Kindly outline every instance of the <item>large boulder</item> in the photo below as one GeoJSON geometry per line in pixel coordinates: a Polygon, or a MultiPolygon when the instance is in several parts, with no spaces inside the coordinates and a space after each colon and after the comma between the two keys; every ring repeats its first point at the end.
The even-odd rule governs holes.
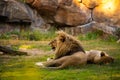
{"type": "Polygon", "coordinates": [[[41,17],[36,11],[32,9],[27,5],[23,3],[19,2],[15,0],[0,0],[0,17],[6,17],[7,18],[6,22],[14,22],[23,23],[21,22],[26,23],[32,23],[37,26],[41,26],[41,25],[43,21],[41,17]]]}
{"type": "Polygon", "coordinates": [[[19,21],[24,22],[31,22],[31,19],[29,15],[28,16],[28,12],[25,5],[22,3],[18,2],[14,0],[7,0],[9,1],[5,0],[7,1],[1,0],[0,3],[0,7],[1,11],[0,12],[1,16],[5,16],[9,18],[7,21],[10,22],[21,22],[19,21]]]}
{"type": "Polygon", "coordinates": [[[85,24],[89,22],[90,22],[91,18],[91,10],[90,10],[81,3],[76,4],[74,1],[71,3],[70,4],[72,5],[62,5],[57,9],[56,14],[54,17],[54,20],[58,23],[67,24],[65,25],[75,26],[85,24]]]}
{"type": "Polygon", "coordinates": [[[26,2],[31,5],[31,6],[35,8],[41,13],[43,14],[41,15],[44,15],[55,22],[56,23],[68,25],[73,26],[84,24],[88,23],[89,21],[90,23],[91,17],[91,10],[90,10],[81,3],[80,4],[79,0],[78,1],[74,0],[27,0],[26,2]]]}
{"type": "Polygon", "coordinates": [[[54,15],[58,6],[58,1],[56,0],[26,0],[26,3],[30,4],[32,7],[37,9],[40,14],[41,12],[41,15],[48,15],[49,16],[54,15]]]}
{"type": "Polygon", "coordinates": [[[4,13],[5,15],[4,10],[6,8],[5,1],[3,1],[1,0],[0,3],[0,16],[5,16],[4,13]]]}
{"type": "Polygon", "coordinates": [[[6,7],[5,2],[6,1],[0,0],[0,22],[6,21],[8,18],[6,15],[5,11],[6,7]]]}
{"type": "Polygon", "coordinates": [[[19,27],[18,28],[20,27],[21,30],[21,27],[30,27],[28,28],[32,27],[32,28],[36,27],[40,27],[44,24],[44,20],[41,18],[40,14],[38,14],[36,10],[32,9],[27,5],[21,2],[19,2],[15,0],[0,0],[0,27],[2,30],[2,31],[0,31],[1,33],[3,30],[4,28],[5,30],[4,32],[8,31],[8,29],[10,32],[13,27],[15,28],[19,27]],[[9,29],[7,28],[9,27],[9,29]]]}

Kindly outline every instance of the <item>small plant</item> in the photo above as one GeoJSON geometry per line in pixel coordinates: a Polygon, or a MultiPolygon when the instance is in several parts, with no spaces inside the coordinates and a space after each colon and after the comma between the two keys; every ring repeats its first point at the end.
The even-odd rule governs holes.
{"type": "Polygon", "coordinates": [[[115,34],[119,39],[120,37],[120,28],[118,28],[115,33],[115,34]]]}
{"type": "Polygon", "coordinates": [[[117,37],[112,35],[106,34],[104,32],[100,31],[94,31],[96,32],[91,32],[83,35],[79,35],[78,38],[78,39],[83,40],[90,40],[101,39],[106,41],[113,42],[117,40],[117,37]]]}
{"type": "Polygon", "coordinates": [[[43,40],[50,40],[55,37],[55,32],[53,31],[45,32],[41,32],[36,30],[36,31],[31,32],[29,38],[29,40],[36,40],[34,41],[43,40]]]}
{"type": "Polygon", "coordinates": [[[29,40],[29,39],[30,35],[29,37],[30,32],[28,31],[25,32],[24,30],[23,32],[21,32],[19,36],[21,40],[29,40]]]}
{"type": "Polygon", "coordinates": [[[19,50],[19,45],[13,45],[10,47],[14,50],[19,50]]]}
{"type": "Polygon", "coordinates": [[[55,37],[55,30],[53,29],[49,30],[51,31],[43,32],[39,30],[29,31],[23,31],[21,32],[16,30],[2,34],[0,34],[0,39],[15,39],[17,38],[13,38],[16,37],[18,38],[16,39],[25,40],[32,40],[36,41],[43,40],[50,40],[55,37]]]}
{"type": "Polygon", "coordinates": [[[14,31],[9,32],[9,34],[20,35],[20,32],[18,30],[14,30],[14,31]]]}
{"type": "Polygon", "coordinates": [[[8,34],[0,34],[0,39],[10,39],[10,35],[8,34]]]}
{"type": "Polygon", "coordinates": [[[20,32],[16,30],[10,32],[8,32],[1,34],[0,35],[0,39],[11,39],[13,35],[19,36],[20,32]]]}
{"type": "Polygon", "coordinates": [[[108,35],[108,37],[104,40],[106,41],[113,42],[117,41],[117,37],[116,37],[112,35],[108,35]]]}
{"type": "Polygon", "coordinates": [[[86,34],[80,35],[79,34],[78,39],[83,40],[91,40],[98,39],[101,35],[102,37],[103,32],[98,30],[98,31],[91,32],[86,34]]]}

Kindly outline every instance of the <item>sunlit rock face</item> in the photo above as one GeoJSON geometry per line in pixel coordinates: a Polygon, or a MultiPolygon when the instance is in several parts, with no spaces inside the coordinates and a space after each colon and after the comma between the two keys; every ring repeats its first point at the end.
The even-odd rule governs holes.
{"type": "Polygon", "coordinates": [[[65,4],[61,4],[61,5],[56,12],[56,15],[54,16],[54,20],[59,23],[70,25],[75,26],[85,24],[89,22],[90,22],[91,16],[91,10],[90,10],[81,3],[78,3],[77,5],[77,3],[73,1],[74,2],[69,3],[70,5],[65,4]]]}
{"type": "Polygon", "coordinates": [[[41,13],[43,15],[51,16],[52,14],[52,17],[55,13],[58,6],[58,1],[56,0],[26,0],[26,3],[30,4],[32,7],[37,9],[39,13],[41,13]]]}
{"type": "Polygon", "coordinates": [[[95,7],[94,11],[93,9],[93,20],[97,21],[98,22],[103,22],[109,24],[107,25],[115,26],[119,27],[120,25],[120,0],[103,0],[102,2],[103,3],[98,6],[99,7],[95,7]]]}
{"type": "Polygon", "coordinates": [[[33,8],[37,9],[40,14],[45,17],[47,17],[47,19],[51,20],[56,23],[61,24],[69,25],[72,26],[83,25],[92,21],[94,21],[102,23],[106,23],[112,26],[119,26],[120,24],[120,19],[119,21],[120,17],[120,10],[119,12],[120,8],[119,6],[120,4],[120,0],[26,0],[26,4],[27,3],[33,7],[33,8]]]}
{"type": "Polygon", "coordinates": [[[74,27],[74,30],[76,27],[76,33],[78,32],[82,32],[82,27],[84,30],[84,32],[91,31],[92,31],[91,28],[97,29],[101,30],[106,33],[113,34],[115,30],[115,29],[120,28],[120,0],[24,0],[27,4],[22,3],[17,0],[0,0],[0,22],[4,22],[6,25],[6,21],[8,24],[8,22],[13,24],[15,22],[21,24],[21,22],[26,23],[30,23],[28,24],[32,27],[40,27],[40,29],[43,25],[47,25],[45,27],[49,25],[53,26],[54,24],[57,25],[57,28],[61,28],[60,29],[65,27],[69,28],[68,26],[74,27]]]}
{"type": "Polygon", "coordinates": [[[82,3],[87,7],[91,9],[96,7],[97,6],[101,4],[102,0],[82,0],[82,3]]]}
{"type": "Polygon", "coordinates": [[[89,10],[86,6],[79,2],[82,2],[79,0],[27,0],[27,3],[34,7],[41,13],[46,17],[46,16],[51,18],[54,22],[61,24],[65,24],[67,25],[74,26],[88,23],[89,21],[90,23],[91,15],[91,10],[89,10]]]}
{"type": "MultiPolygon", "coordinates": [[[[50,21],[47,23],[51,23],[51,22],[59,25],[59,24],[63,26],[61,27],[70,26],[76,27],[77,31],[78,29],[76,26],[81,26],[83,26],[82,25],[87,28],[89,27],[90,29],[92,22],[96,22],[91,26],[94,26],[95,29],[98,29],[110,34],[113,34],[115,30],[114,28],[119,27],[120,27],[120,0],[26,0],[26,4],[27,3],[31,6],[37,10],[44,19],[50,21]],[[105,26],[104,27],[100,26],[101,24],[105,26]]],[[[80,31],[81,29],[81,27],[79,29],[80,31]]],[[[86,28],[85,30],[87,30],[86,28]]]]}

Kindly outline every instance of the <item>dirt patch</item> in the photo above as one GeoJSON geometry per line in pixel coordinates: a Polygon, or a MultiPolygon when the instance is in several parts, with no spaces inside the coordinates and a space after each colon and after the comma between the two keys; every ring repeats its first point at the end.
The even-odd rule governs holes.
{"type": "Polygon", "coordinates": [[[20,50],[28,53],[28,55],[33,56],[41,55],[41,56],[53,54],[53,51],[45,51],[38,49],[29,49],[25,50],[20,50]]]}

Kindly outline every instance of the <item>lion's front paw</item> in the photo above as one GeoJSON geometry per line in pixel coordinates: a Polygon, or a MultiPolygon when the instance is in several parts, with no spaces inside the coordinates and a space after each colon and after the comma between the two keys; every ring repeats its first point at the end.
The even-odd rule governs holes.
{"type": "Polygon", "coordinates": [[[34,64],[38,66],[39,66],[43,68],[45,67],[43,63],[44,62],[38,62],[34,64]]]}
{"type": "Polygon", "coordinates": [[[54,59],[52,58],[47,58],[47,61],[52,61],[54,59]]]}

